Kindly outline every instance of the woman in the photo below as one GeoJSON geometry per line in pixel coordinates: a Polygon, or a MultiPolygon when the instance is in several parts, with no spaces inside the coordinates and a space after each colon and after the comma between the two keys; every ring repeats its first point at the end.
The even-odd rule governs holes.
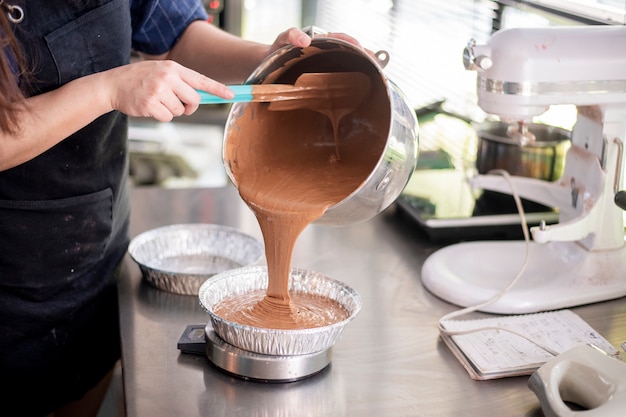
{"type": "Polygon", "coordinates": [[[241,82],[269,54],[283,45],[307,46],[311,39],[297,28],[281,33],[272,46],[249,42],[227,34],[206,22],[207,15],[198,0],[0,0],[0,37],[3,52],[0,61],[0,315],[0,414],[12,416],[74,415],[87,416],[96,414],[108,382],[107,376],[120,355],[117,310],[116,270],[127,248],[129,211],[127,181],[127,116],[151,117],[161,121],[193,113],[200,103],[196,88],[227,98],[233,94],[222,82],[241,82]],[[131,47],[146,59],[129,65],[131,47]]]}

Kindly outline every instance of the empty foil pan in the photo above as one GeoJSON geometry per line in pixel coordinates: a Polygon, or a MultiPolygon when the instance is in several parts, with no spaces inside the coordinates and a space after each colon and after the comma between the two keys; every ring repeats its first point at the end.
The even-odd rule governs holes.
{"type": "Polygon", "coordinates": [[[249,266],[221,273],[203,284],[199,291],[199,300],[202,307],[208,312],[214,331],[227,343],[247,351],[270,355],[302,355],[323,351],[333,346],[342,333],[344,328],[358,313],[362,304],[359,294],[349,286],[319,273],[295,268],[291,268],[290,281],[290,291],[314,294],[326,297],[338,302],[347,310],[349,315],[347,319],[327,326],[294,330],[262,328],[244,325],[226,320],[212,312],[222,299],[256,290],[267,290],[267,266],[249,266]]]}
{"type": "Polygon", "coordinates": [[[257,263],[262,258],[264,251],[262,244],[255,238],[230,227],[211,224],[179,224],[153,229],[136,236],[130,243],[128,251],[131,257],[139,266],[146,281],[161,290],[180,294],[197,295],[200,287],[207,279],[221,272],[257,263]]]}

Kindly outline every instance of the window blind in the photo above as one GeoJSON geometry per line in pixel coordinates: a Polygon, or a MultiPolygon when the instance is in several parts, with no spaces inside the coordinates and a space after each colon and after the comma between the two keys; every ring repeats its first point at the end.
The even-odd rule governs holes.
{"type": "Polygon", "coordinates": [[[390,60],[385,72],[402,90],[415,108],[445,99],[447,105],[465,113],[472,113],[467,104],[474,102],[475,75],[463,68],[462,53],[469,40],[485,41],[491,31],[491,22],[496,6],[493,1],[483,0],[393,0],[317,0],[316,25],[326,30],[344,32],[356,37],[366,48],[376,51],[383,50],[389,52],[390,60]]]}

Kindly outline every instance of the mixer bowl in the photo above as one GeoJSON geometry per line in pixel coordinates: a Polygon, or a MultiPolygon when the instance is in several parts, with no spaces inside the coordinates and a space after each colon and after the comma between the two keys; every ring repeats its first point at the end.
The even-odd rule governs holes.
{"type": "Polygon", "coordinates": [[[507,136],[508,123],[500,122],[485,122],[474,126],[478,137],[478,142],[476,162],[476,168],[480,174],[487,174],[490,170],[499,169],[506,170],[509,174],[549,181],[554,181],[560,178],[564,170],[565,156],[570,143],[570,132],[564,129],[547,125],[532,123],[528,125],[528,129],[535,137],[535,142],[522,146],[513,138],[507,136]]]}
{"type": "MultiPolygon", "coordinates": [[[[349,140],[361,141],[363,148],[381,147],[380,156],[377,163],[358,188],[345,198],[327,209],[325,213],[316,223],[341,226],[360,222],[370,219],[393,203],[405,187],[415,167],[418,148],[418,125],[415,113],[398,87],[385,76],[382,70],[387,54],[377,55],[378,61],[363,50],[345,41],[339,39],[314,37],[310,46],[305,48],[286,46],[265,59],[247,80],[246,84],[293,83],[302,73],[339,72],[358,72],[367,74],[371,82],[371,96],[357,107],[354,112],[344,118],[354,127],[350,133],[349,140]]],[[[226,171],[233,183],[237,186],[231,167],[239,159],[242,150],[238,149],[229,153],[227,142],[235,143],[240,135],[246,135],[262,141],[259,131],[275,132],[279,129],[288,129],[283,125],[285,115],[270,111],[261,103],[234,103],[230,110],[225,129],[223,159],[226,171]],[[253,119],[254,123],[240,123],[246,118],[253,119]]],[[[322,130],[323,123],[313,118],[306,118],[294,113],[292,118],[298,118],[298,134],[293,135],[300,140],[314,140],[318,137],[328,136],[328,131],[322,130]]],[[[258,160],[259,165],[266,162],[258,160]]]]}
{"type": "Polygon", "coordinates": [[[208,312],[214,331],[227,343],[250,352],[271,355],[303,355],[323,351],[332,347],[341,335],[345,327],[359,312],[362,302],[358,293],[347,285],[319,273],[296,268],[291,268],[290,281],[290,291],[319,295],[334,300],[344,307],[348,313],[347,319],[322,327],[291,330],[262,328],[239,324],[225,319],[215,314],[214,309],[223,300],[229,297],[243,294],[255,290],[266,290],[268,280],[266,266],[249,266],[221,273],[203,283],[199,291],[199,300],[202,307],[208,312]]]}

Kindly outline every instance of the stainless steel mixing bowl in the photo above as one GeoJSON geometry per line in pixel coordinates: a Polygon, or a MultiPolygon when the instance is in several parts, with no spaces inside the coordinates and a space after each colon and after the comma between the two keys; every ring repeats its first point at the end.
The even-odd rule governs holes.
{"type": "Polygon", "coordinates": [[[215,314],[214,309],[223,299],[256,290],[267,290],[267,268],[263,266],[250,266],[222,273],[205,282],[199,290],[199,300],[202,307],[208,312],[214,331],[227,343],[250,352],[271,355],[302,355],[323,351],[333,346],[342,333],[346,325],[358,314],[362,303],[361,298],[355,290],[345,284],[319,273],[302,269],[292,268],[290,278],[290,291],[320,295],[331,299],[341,304],[349,314],[347,319],[322,327],[292,330],[262,328],[245,325],[229,321],[215,314]]]}
{"type": "MultiPolygon", "coordinates": [[[[360,72],[370,75],[372,99],[363,101],[354,112],[348,116],[362,130],[373,129],[372,119],[385,126],[383,132],[376,132],[385,143],[377,164],[370,174],[356,190],[344,199],[330,207],[316,223],[341,226],[368,220],[389,206],[401,193],[413,172],[416,163],[418,147],[418,122],[414,111],[401,91],[382,71],[389,57],[386,53],[379,53],[374,57],[352,44],[338,39],[322,37],[312,39],[311,46],[304,48],[287,46],[277,51],[261,63],[248,79],[246,84],[293,83],[302,73],[337,72],[360,72]]],[[[257,138],[262,125],[268,131],[285,128],[273,120],[279,117],[266,111],[257,103],[234,103],[230,109],[224,136],[224,151],[228,141],[236,141],[239,134],[257,138]],[[246,111],[252,105],[254,123],[245,126],[237,120],[246,116],[246,111]]],[[[230,167],[237,157],[224,152],[223,156],[225,168],[233,183],[237,184],[230,167]]],[[[322,134],[318,123],[309,127],[309,136],[322,134]]],[[[357,141],[359,133],[356,128],[352,133],[357,141]]]]}

